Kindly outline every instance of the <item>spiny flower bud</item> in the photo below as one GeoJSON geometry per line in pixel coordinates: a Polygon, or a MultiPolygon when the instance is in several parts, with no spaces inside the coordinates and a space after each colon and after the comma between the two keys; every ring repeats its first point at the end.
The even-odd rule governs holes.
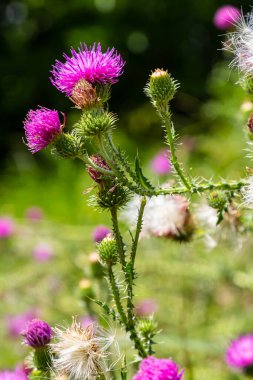
{"type": "MultiPolygon", "coordinates": [[[[87,171],[90,176],[93,180],[99,184],[101,184],[105,175],[91,166],[88,165],[87,167],[87,171]]],[[[90,157],[96,166],[103,168],[101,169],[106,169],[110,170],[110,168],[106,162],[101,155],[97,154],[95,154],[90,157]]]]}
{"type": "Polygon", "coordinates": [[[228,200],[224,192],[220,191],[214,191],[209,194],[208,201],[209,206],[214,208],[215,209],[222,210],[226,204],[228,200]]]}
{"type": "Polygon", "coordinates": [[[57,137],[54,142],[54,146],[52,152],[54,154],[62,158],[67,158],[74,159],[78,157],[83,155],[84,151],[83,143],[80,138],[72,134],[69,134],[63,133],[57,137]]]}
{"type": "Polygon", "coordinates": [[[147,96],[150,97],[154,106],[166,105],[174,96],[178,87],[177,82],[172,78],[168,72],[160,69],[156,69],[150,76],[149,81],[146,86],[144,90],[147,96]]]}
{"type": "Polygon", "coordinates": [[[76,108],[83,109],[91,108],[91,107],[95,106],[97,102],[97,98],[96,89],[88,82],[84,79],[83,78],[78,81],[74,87],[71,95],[70,100],[75,104],[76,108]]]}
{"type": "Polygon", "coordinates": [[[79,283],[79,292],[80,298],[86,302],[87,300],[87,298],[93,298],[94,296],[93,290],[92,287],[91,281],[87,279],[82,279],[79,283]]]}
{"type": "Polygon", "coordinates": [[[96,252],[92,252],[89,256],[89,261],[92,274],[95,277],[93,278],[101,279],[104,275],[104,269],[99,260],[100,258],[98,253],[96,252]]]}
{"type": "Polygon", "coordinates": [[[119,208],[125,206],[125,205],[129,200],[130,195],[129,191],[125,188],[117,184],[115,185],[108,183],[110,184],[106,184],[106,187],[101,187],[99,192],[95,198],[93,198],[94,202],[92,202],[94,206],[95,207],[105,209],[109,209],[115,206],[119,208]]]}
{"type": "Polygon", "coordinates": [[[79,123],[77,124],[76,129],[78,134],[87,138],[93,137],[106,132],[113,129],[117,120],[116,116],[113,113],[107,112],[101,109],[95,109],[88,112],[83,113],[79,123]]]}
{"type": "Polygon", "coordinates": [[[139,321],[137,327],[138,331],[142,334],[141,335],[147,338],[149,337],[153,337],[155,335],[156,329],[156,323],[154,322],[152,318],[148,318],[150,319],[144,319],[139,321]]]}
{"type": "Polygon", "coordinates": [[[21,334],[25,337],[24,342],[24,344],[28,345],[34,348],[37,348],[44,347],[50,342],[52,335],[52,330],[50,326],[45,322],[41,320],[37,319],[33,319],[32,321],[28,322],[25,329],[21,334]]]}
{"type": "Polygon", "coordinates": [[[115,239],[111,236],[104,238],[98,246],[98,250],[101,261],[109,266],[115,265],[117,262],[118,257],[117,252],[117,247],[115,239]]]}

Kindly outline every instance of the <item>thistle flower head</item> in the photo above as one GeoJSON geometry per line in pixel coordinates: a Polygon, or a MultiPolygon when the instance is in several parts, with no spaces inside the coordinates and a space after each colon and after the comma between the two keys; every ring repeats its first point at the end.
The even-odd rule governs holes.
{"type": "Polygon", "coordinates": [[[101,84],[103,85],[116,83],[119,77],[123,72],[123,68],[125,63],[115,49],[108,48],[103,54],[100,43],[92,45],[94,46],[89,47],[82,43],[77,51],[71,48],[71,56],[63,54],[65,61],[63,63],[57,60],[53,68],[51,82],[58,90],[64,93],[68,96],[73,96],[73,91],[78,82],[83,79],[92,85],[101,84]]]}
{"type": "Polygon", "coordinates": [[[35,110],[30,110],[24,122],[24,126],[28,149],[29,148],[33,154],[49,145],[53,141],[56,136],[60,134],[64,126],[65,125],[61,125],[58,111],[41,107],[35,110]]]}
{"type": "Polygon", "coordinates": [[[233,368],[238,369],[247,370],[247,367],[252,367],[253,365],[253,334],[248,334],[250,335],[245,335],[238,338],[232,341],[227,350],[225,356],[225,360],[228,365],[229,366],[233,368]]]}
{"type": "Polygon", "coordinates": [[[26,326],[24,331],[20,333],[25,337],[24,342],[25,344],[30,346],[34,348],[38,348],[46,346],[50,341],[52,336],[52,330],[50,326],[45,322],[41,320],[37,319],[33,319],[32,321],[28,322],[26,326]]]}
{"type": "Polygon", "coordinates": [[[108,369],[107,363],[108,351],[107,351],[113,340],[111,336],[107,335],[105,331],[98,327],[94,324],[90,324],[83,328],[81,324],[74,320],[72,326],[66,329],[56,328],[54,329],[55,337],[55,343],[51,343],[51,350],[54,356],[53,363],[54,368],[58,373],[65,374],[72,380],[96,380],[100,374],[106,373],[108,369]]]}
{"type": "MultiPolygon", "coordinates": [[[[88,165],[87,167],[87,171],[90,176],[95,182],[99,184],[103,182],[103,179],[104,175],[98,170],[97,170],[91,166],[88,165]]],[[[110,168],[107,163],[100,154],[95,154],[90,157],[94,164],[103,169],[110,169],[110,168]]]]}
{"type": "Polygon", "coordinates": [[[133,380],[181,380],[184,373],[184,370],[179,371],[178,365],[170,359],[158,359],[154,357],[150,356],[142,360],[138,373],[134,375],[133,380]]]}
{"type": "Polygon", "coordinates": [[[253,208],[253,175],[252,175],[248,177],[247,184],[242,188],[241,192],[243,197],[244,203],[245,206],[249,208],[253,208]]]}
{"type": "Polygon", "coordinates": [[[219,7],[216,11],[213,20],[215,26],[219,29],[224,30],[228,29],[236,23],[240,17],[240,13],[239,9],[232,5],[226,5],[219,7]]]}

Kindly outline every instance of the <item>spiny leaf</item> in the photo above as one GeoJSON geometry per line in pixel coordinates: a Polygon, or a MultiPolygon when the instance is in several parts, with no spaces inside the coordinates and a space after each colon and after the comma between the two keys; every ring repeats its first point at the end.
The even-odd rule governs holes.
{"type": "Polygon", "coordinates": [[[141,185],[143,187],[148,190],[154,190],[154,188],[149,181],[143,174],[142,170],[140,166],[140,160],[139,162],[138,152],[135,159],[135,169],[136,175],[138,179],[138,181],[141,185]]]}

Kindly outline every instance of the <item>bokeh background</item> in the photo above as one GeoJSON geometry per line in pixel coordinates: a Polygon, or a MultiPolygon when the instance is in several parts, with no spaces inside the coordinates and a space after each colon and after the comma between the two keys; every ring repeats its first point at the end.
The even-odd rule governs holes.
{"type": "MultiPolygon", "coordinates": [[[[0,215],[12,217],[14,225],[14,237],[2,243],[0,267],[1,341],[0,369],[22,360],[26,350],[20,349],[19,338],[9,336],[6,318],[32,310],[53,323],[70,320],[72,315],[86,313],[76,296],[77,283],[89,274],[87,254],[96,248],[90,235],[97,224],[109,224],[109,215],[97,213],[87,205],[88,195],[82,192],[93,185],[81,163],[52,159],[50,152],[44,151],[32,156],[23,142],[23,121],[28,110],[41,105],[66,112],[69,125],[77,120],[78,112],[67,99],[52,86],[49,79],[52,64],[72,47],[77,48],[82,41],[89,45],[100,41],[104,49],[114,46],[122,55],[126,63],[124,75],[113,88],[110,109],[118,114],[120,119],[115,134],[116,141],[127,151],[130,158],[134,157],[137,148],[146,173],[157,184],[168,179],[152,173],[149,163],[153,156],[163,148],[163,133],[156,114],[142,91],[151,71],[157,67],[168,69],[181,85],[172,105],[175,125],[180,137],[180,157],[194,176],[230,177],[236,179],[245,174],[245,166],[249,164],[245,157],[245,122],[251,109],[247,98],[236,82],[238,74],[227,67],[230,57],[221,50],[225,32],[217,29],[213,23],[214,12],[225,2],[210,0],[183,0],[179,1],[159,0],[65,0],[28,0],[24,1],[2,1],[0,7],[1,44],[0,79],[1,136],[0,141],[0,215]],[[43,264],[37,262],[33,251],[38,244],[48,244],[53,253],[51,259],[43,264]],[[27,215],[27,210],[34,206],[41,210],[41,217],[34,223],[27,215]]],[[[240,332],[252,329],[250,319],[253,285],[249,268],[250,243],[240,246],[233,243],[229,234],[228,242],[208,254],[201,243],[197,241],[181,246],[170,242],[150,241],[142,243],[138,265],[141,270],[137,295],[139,300],[157,297],[158,309],[156,313],[162,329],[158,354],[178,358],[188,369],[188,377],[194,379],[237,379],[239,375],[230,374],[223,361],[223,352],[229,339],[240,332]]],[[[250,11],[249,1],[229,1],[245,12],[250,11]]]]}

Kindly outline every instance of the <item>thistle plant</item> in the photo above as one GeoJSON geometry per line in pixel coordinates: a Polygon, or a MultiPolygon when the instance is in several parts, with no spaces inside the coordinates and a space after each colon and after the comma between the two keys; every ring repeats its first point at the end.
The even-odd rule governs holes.
{"type": "MultiPolygon", "coordinates": [[[[123,149],[116,145],[113,138],[113,131],[116,127],[118,116],[108,110],[112,87],[123,73],[124,61],[114,48],[103,52],[100,44],[95,44],[89,48],[83,43],[78,50],[71,49],[71,56],[63,54],[63,61],[56,61],[51,72],[51,82],[60,92],[64,93],[80,112],[80,118],[76,124],[69,126],[65,113],[41,107],[29,112],[24,123],[27,145],[33,154],[48,146],[54,154],[64,159],[77,159],[82,161],[87,172],[94,182],[94,192],[89,201],[94,208],[111,213],[112,230],[106,229],[94,234],[94,239],[97,243],[97,252],[90,257],[93,272],[99,281],[104,275],[107,279],[111,299],[96,299],[88,280],[82,280],[79,285],[81,297],[90,309],[92,301],[99,306],[104,313],[126,331],[137,353],[136,361],[141,363],[140,368],[133,379],[181,380],[183,373],[171,359],[155,359],[154,345],[157,333],[156,322],[151,318],[142,318],[136,314],[134,288],[137,280],[136,257],[140,238],[149,235],[186,243],[195,237],[198,221],[191,209],[192,195],[206,196],[206,207],[214,216],[217,225],[227,221],[235,226],[239,221],[236,211],[239,204],[241,209],[253,206],[253,175],[239,180],[222,180],[215,182],[211,179],[192,177],[178,158],[177,134],[173,122],[171,101],[176,95],[179,84],[167,70],[157,68],[151,73],[144,90],[160,119],[164,134],[168,164],[164,173],[169,172],[173,174],[173,179],[160,186],[154,186],[144,173],[137,154],[134,163],[129,162],[123,149]],[[130,228],[130,244],[122,232],[119,223],[119,212],[123,219],[127,220],[130,228]]],[[[58,328],[54,330],[54,343],[45,342],[51,349],[46,351],[50,358],[50,368],[39,368],[35,366],[34,371],[42,370],[44,378],[50,378],[52,369],[65,378],[77,380],[88,379],[107,379],[109,373],[107,360],[110,340],[92,325],[84,329],[75,321],[71,328],[64,330],[58,328]]],[[[248,93],[252,94],[253,66],[253,14],[239,20],[238,29],[229,35],[225,46],[235,53],[233,64],[239,67],[239,82],[248,93]]],[[[249,119],[249,148],[252,153],[252,120],[249,119]]],[[[124,364],[120,370],[122,379],[129,378],[124,364]]],[[[232,354],[228,353],[229,363],[232,354]]],[[[30,342],[26,333],[26,341],[30,342]]]]}

